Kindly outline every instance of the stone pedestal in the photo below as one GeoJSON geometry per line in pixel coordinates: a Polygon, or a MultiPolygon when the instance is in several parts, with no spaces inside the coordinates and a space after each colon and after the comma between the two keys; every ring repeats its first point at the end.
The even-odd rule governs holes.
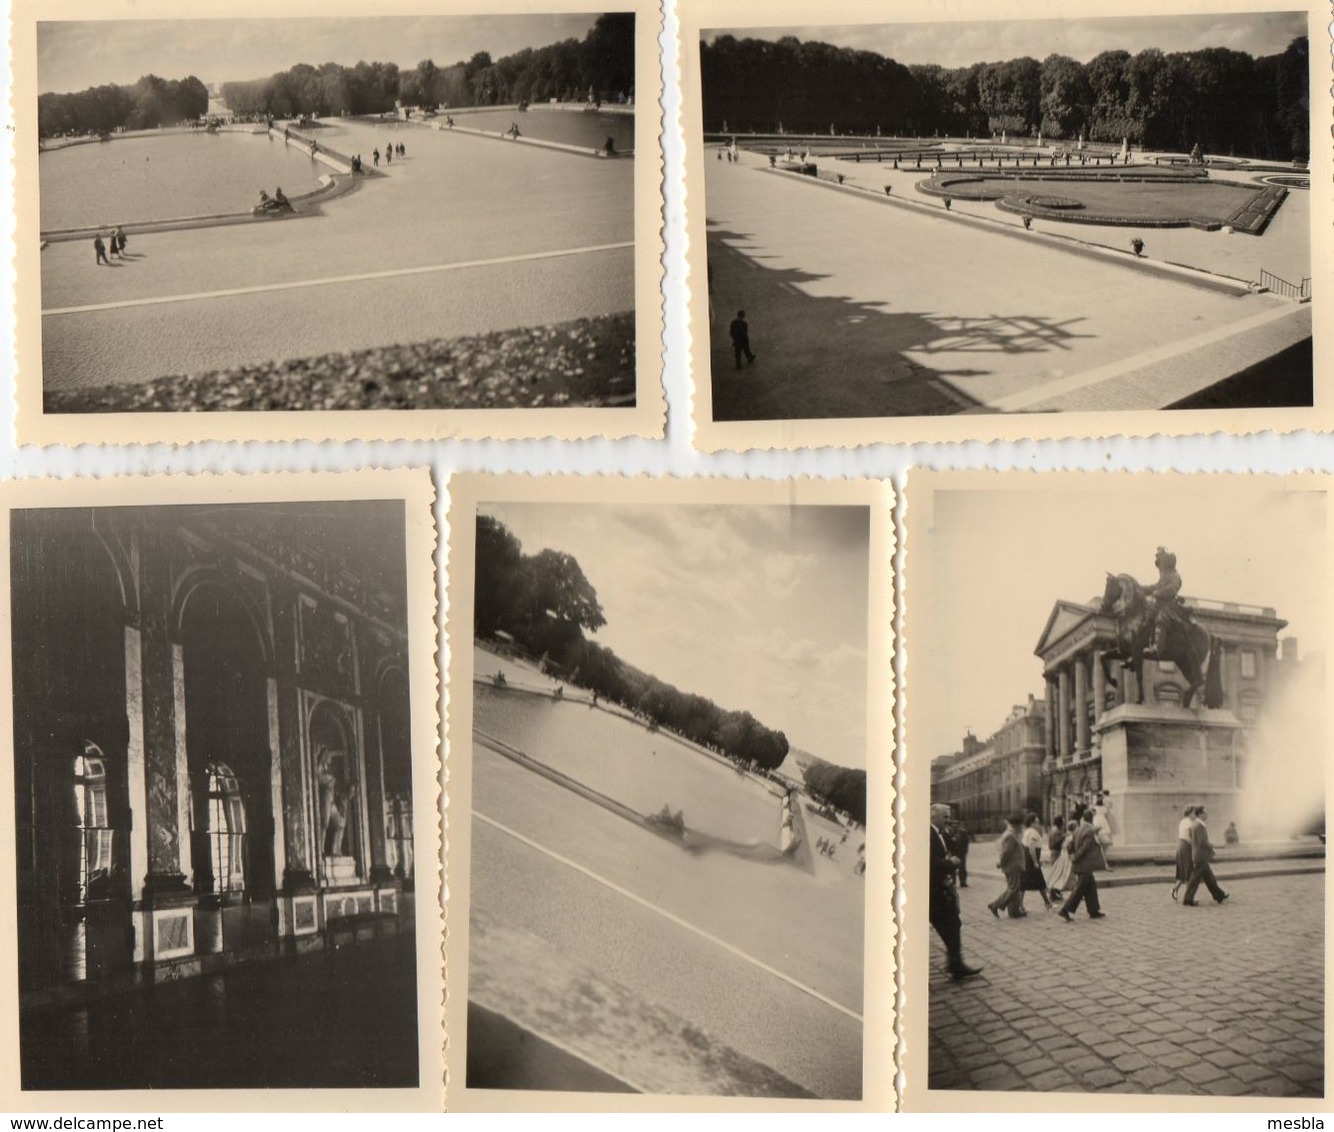
{"type": "Polygon", "coordinates": [[[326,856],[324,859],[326,883],[333,886],[355,884],[359,880],[356,861],[354,857],[348,856],[326,856]]]}
{"type": "Polygon", "coordinates": [[[1228,710],[1190,710],[1174,705],[1124,705],[1103,714],[1094,727],[1101,763],[1102,785],[1116,830],[1116,848],[1174,844],[1184,806],[1201,803],[1209,809],[1209,827],[1220,830],[1237,817],[1245,755],[1241,722],[1228,710]]]}

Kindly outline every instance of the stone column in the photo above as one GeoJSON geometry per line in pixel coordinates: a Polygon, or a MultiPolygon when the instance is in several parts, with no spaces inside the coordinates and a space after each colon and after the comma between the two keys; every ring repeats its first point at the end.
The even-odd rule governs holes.
{"type": "Polygon", "coordinates": [[[126,713],[128,728],[127,755],[127,776],[131,813],[136,816],[130,831],[130,875],[132,900],[141,899],[148,875],[148,826],[145,816],[148,811],[148,799],[143,732],[143,698],[141,638],[138,628],[127,625],[125,629],[125,671],[126,713]]]}
{"type": "MultiPolygon", "coordinates": [[[[269,705],[271,737],[276,716],[277,744],[273,753],[276,763],[275,826],[282,826],[281,843],[285,858],[274,865],[283,869],[283,888],[290,892],[314,888],[314,857],[307,769],[304,764],[303,743],[304,724],[296,675],[296,590],[275,584],[273,588],[275,631],[275,669],[269,681],[269,705]]],[[[275,856],[280,846],[275,842],[275,856]]]]}
{"type": "Polygon", "coordinates": [[[1044,677],[1045,697],[1045,756],[1052,759],[1056,758],[1056,688],[1052,676],[1048,675],[1044,677]]]}
{"type": "Polygon", "coordinates": [[[275,890],[281,890],[284,879],[284,871],[287,861],[286,838],[286,826],[283,809],[283,778],[280,754],[281,750],[279,701],[276,679],[271,675],[266,679],[270,769],[271,809],[274,837],[273,853],[275,890]]]}
{"type": "Polygon", "coordinates": [[[1093,654],[1094,721],[1101,718],[1105,711],[1107,687],[1106,682],[1106,675],[1102,650],[1095,650],[1093,654]]]}
{"type": "Polygon", "coordinates": [[[1090,744],[1090,733],[1088,713],[1088,676],[1087,663],[1083,654],[1076,656],[1074,667],[1075,693],[1075,715],[1076,737],[1075,744],[1077,753],[1081,755],[1087,754],[1090,744]]]}
{"type": "Polygon", "coordinates": [[[366,798],[367,822],[370,839],[370,876],[373,881],[385,882],[393,879],[393,872],[387,865],[385,820],[386,806],[386,794],[384,782],[384,743],[382,718],[377,710],[367,729],[367,741],[366,745],[368,794],[366,798]]]}
{"type": "Polygon", "coordinates": [[[1071,705],[1069,669],[1063,664],[1058,671],[1058,729],[1059,755],[1063,758],[1071,754],[1071,730],[1070,725],[1071,705]]]}
{"type": "Polygon", "coordinates": [[[170,553],[161,532],[147,527],[139,529],[136,543],[141,602],[139,621],[143,759],[147,799],[146,823],[148,868],[145,884],[145,896],[180,894],[189,891],[181,861],[188,860],[188,828],[180,828],[182,805],[177,754],[177,710],[173,647],[168,630],[171,600],[170,553]]]}

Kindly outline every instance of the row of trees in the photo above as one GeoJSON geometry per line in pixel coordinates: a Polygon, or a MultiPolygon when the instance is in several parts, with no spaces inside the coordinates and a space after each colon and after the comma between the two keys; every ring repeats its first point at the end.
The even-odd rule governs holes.
{"type": "Polygon", "coordinates": [[[285,118],[303,115],[320,117],[380,113],[393,110],[397,103],[428,108],[478,106],[563,99],[632,96],[634,84],[634,13],[617,13],[600,16],[582,40],[571,39],[539,48],[529,48],[494,61],[488,52],[477,52],[469,60],[443,66],[428,58],[409,71],[401,71],[397,64],[361,61],[352,68],[329,62],[317,67],[303,63],[264,79],[223,83],[221,94],[228,107],[237,114],[285,118]]]}
{"type": "Polygon", "coordinates": [[[1309,155],[1308,39],[1299,36],[1279,55],[1256,57],[1222,47],[1174,53],[1105,51],[1086,63],[1055,53],[1040,62],[1030,57],[950,69],[934,65],[905,66],[878,54],[785,37],[776,42],[723,36],[701,46],[704,117],[707,130],[825,132],[914,136],[1043,136],[1048,139],[1087,139],[1118,144],[1124,139],[1148,148],[1187,151],[1198,143],[1208,152],[1288,160],[1309,155]]]}
{"type": "Polygon", "coordinates": [[[110,133],[121,127],[132,130],[174,126],[200,118],[207,112],[209,96],[205,85],[195,75],[179,80],[166,80],[150,73],[131,86],[108,84],[72,93],[48,93],[40,95],[38,101],[38,122],[40,137],[110,133]]]}
{"type": "Polygon", "coordinates": [[[762,725],[749,712],[727,711],[704,696],[684,692],[636,668],[585,636],[607,624],[595,590],[573,556],[551,549],[524,555],[521,544],[503,523],[486,515],[477,519],[474,630],[479,638],[494,638],[498,631],[505,631],[534,656],[544,656],[573,682],[667,730],[714,750],[740,764],[773,771],[782,763],[790,750],[785,734],[762,725]]]}
{"type": "Polygon", "coordinates": [[[814,758],[802,771],[807,791],[818,801],[822,801],[845,813],[865,827],[866,821],[866,793],[867,775],[865,770],[841,767],[814,758]]]}

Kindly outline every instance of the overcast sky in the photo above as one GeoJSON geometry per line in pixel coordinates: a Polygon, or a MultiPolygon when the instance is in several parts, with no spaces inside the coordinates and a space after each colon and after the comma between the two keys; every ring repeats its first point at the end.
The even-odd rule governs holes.
{"type": "Polygon", "coordinates": [[[207,84],[264,77],[302,62],[317,65],[331,61],[350,66],[361,60],[397,63],[402,68],[411,68],[427,57],[444,66],[486,51],[496,58],[530,47],[540,47],[569,38],[582,39],[599,13],[458,17],[429,16],[343,19],[228,19],[38,22],[38,93],[75,91],[106,83],[131,84],[149,72],[173,80],[193,74],[207,84]]]}
{"type": "Polygon", "coordinates": [[[628,505],[504,503],[478,508],[507,524],[529,555],[547,547],[573,554],[597,592],[608,622],[593,638],[630,663],[685,691],[705,695],[727,710],[748,710],[766,726],[784,731],[793,745],[844,766],[866,766],[869,512],[865,507],[702,505],[628,505]]]}
{"type": "Polygon", "coordinates": [[[1106,572],[1131,574],[1142,582],[1157,579],[1153,558],[1160,543],[1177,554],[1183,595],[1271,607],[1290,624],[1279,636],[1297,635],[1302,655],[1329,647],[1325,594],[1329,584],[1329,561],[1325,549],[1325,499],[1317,492],[1240,492],[1233,483],[1193,488],[1174,486],[1137,487],[1135,491],[937,491],[931,532],[919,538],[914,527],[907,544],[909,628],[907,680],[912,750],[928,758],[958,750],[967,728],[984,740],[1002,725],[1011,707],[1043,692],[1042,665],[1033,652],[1057,599],[1085,602],[1102,594],[1106,572]],[[913,606],[914,570],[931,571],[931,601],[913,606]]]}
{"type": "Polygon", "coordinates": [[[1040,60],[1055,52],[1086,62],[1104,50],[1122,49],[1134,53],[1153,46],[1167,52],[1222,46],[1256,55],[1280,54],[1293,38],[1307,33],[1305,12],[1271,12],[1225,15],[1145,17],[1077,20],[999,20],[994,22],[897,24],[711,29],[704,32],[706,42],[722,34],[773,40],[788,35],[878,53],[904,64],[938,64],[949,68],[1029,56],[1040,60]]]}

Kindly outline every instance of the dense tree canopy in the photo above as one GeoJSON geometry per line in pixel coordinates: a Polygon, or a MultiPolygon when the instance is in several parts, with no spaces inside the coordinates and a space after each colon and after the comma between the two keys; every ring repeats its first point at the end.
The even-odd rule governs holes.
{"type": "Polygon", "coordinates": [[[39,136],[46,137],[70,134],[109,133],[121,127],[133,130],[172,126],[197,119],[207,111],[209,98],[205,85],[195,76],[168,81],[150,73],[131,86],[109,84],[71,93],[49,93],[40,95],[38,101],[39,136]]]}
{"type": "Polygon", "coordinates": [[[878,54],[785,37],[775,41],[722,36],[700,47],[705,129],[734,131],[875,134],[906,136],[1034,136],[1057,140],[1087,136],[1090,140],[1188,151],[1198,142],[1206,152],[1278,159],[1305,158],[1309,152],[1308,40],[1296,38],[1281,55],[1257,57],[1220,47],[1167,54],[1159,50],[1103,52],[1086,63],[1055,53],[1040,61],[1027,57],[952,69],[920,65],[905,67],[878,54]]]}
{"type": "Polygon", "coordinates": [[[236,114],[280,117],[380,113],[392,110],[396,105],[464,107],[539,101],[595,98],[612,100],[632,96],[634,85],[634,13],[614,13],[600,16],[582,41],[571,39],[539,48],[528,48],[495,61],[487,51],[476,52],[470,59],[443,66],[427,58],[403,73],[395,64],[359,62],[353,69],[329,62],[317,68],[304,63],[265,79],[223,84],[222,98],[236,114]]]}
{"type": "Polygon", "coordinates": [[[662,728],[721,753],[741,764],[772,770],[782,764],[790,747],[784,734],[764,726],[747,711],[727,711],[705,697],[680,690],[626,663],[610,650],[584,637],[607,624],[594,588],[573,556],[549,548],[526,556],[519,541],[498,519],[479,515],[477,523],[474,599],[474,631],[478,637],[492,638],[502,630],[573,683],[595,690],[604,700],[616,703],[662,728]]]}
{"type": "Polygon", "coordinates": [[[867,778],[865,770],[841,767],[815,758],[805,769],[803,775],[807,789],[814,799],[826,802],[849,816],[862,825],[866,825],[866,788],[867,778]]]}

